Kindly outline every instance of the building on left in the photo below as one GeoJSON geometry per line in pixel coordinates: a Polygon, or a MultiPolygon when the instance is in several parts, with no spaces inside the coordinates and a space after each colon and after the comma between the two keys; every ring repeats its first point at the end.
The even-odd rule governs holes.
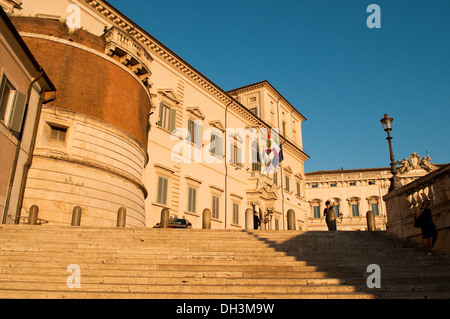
{"type": "Polygon", "coordinates": [[[2,1],[0,8],[0,168],[0,212],[2,223],[13,224],[19,217],[16,213],[22,205],[27,175],[31,165],[35,140],[43,101],[55,91],[55,87],[45,72],[32,54],[7,15],[15,5],[19,5],[17,1],[2,1]]]}

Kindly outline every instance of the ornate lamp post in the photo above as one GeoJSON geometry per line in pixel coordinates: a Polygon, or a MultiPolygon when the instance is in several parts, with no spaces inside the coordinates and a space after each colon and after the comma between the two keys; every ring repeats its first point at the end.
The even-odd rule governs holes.
{"type": "Polygon", "coordinates": [[[397,170],[392,145],[392,141],[391,143],[392,138],[390,135],[390,133],[392,129],[393,118],[389,117],[386,113],[384,116],[380,121],[382,124],[383,128],[387,133],[387,139],[389,144],[390,158],[390,163],[392,176],[390,180],[391,184],[388,191],[392,191],[394,189],[399,188],[402,186],[397,176],[397,170]]]}

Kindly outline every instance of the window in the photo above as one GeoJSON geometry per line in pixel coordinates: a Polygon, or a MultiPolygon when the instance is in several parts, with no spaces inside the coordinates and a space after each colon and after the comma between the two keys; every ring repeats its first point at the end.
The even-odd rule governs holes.
{"type": "Polygon", "coordinates": [[[158,124],[160,127],[165,129],[171,132],[175,129],[176,114],[176,110],[171,108],[162,102],[161,101],[160,106],[159,120],[158,124]]]}
{"type": "Polygon", "coordinates": [[[284,121],[282,121],[282,132],[283,136],[286,136],[286,122],[284,121]]]}
{"type": "Polygon", "coordinates": [[[353,204],[351,205],[352,211],[352,216],[355,217],[359,217],[359,205],[357,204],[353,204]]]}
{"type": "Polygon", "coordinates": [[[196,211],[196,201],[197,195],[196,197],[197,191],[197,189],[192,187],[188,187],[188,204],[187,211],[190,212],[195,213],[196,211]]]}
{"type": "Polygon", "coordinates": [[[313,184],[312,183],[311,188],[318,188],[318,184],[313,184]]]}
{"type": "Polygon", "coordinates": [[[236,164],[234,165],[242,166],[242,154],[241,149],[238,145],[238,141],[234,138],[231,145],[230,146],[230,159],[229,157],[230,163],[236,164]]]}
{"type": "Polygon", "coordinates": [[[351,182],[350,181],[349,186],[356,186],[356,182],[351,182]]]}
{"type": "Polygon", "coordinates": [[[370,181],[369,180],[368,185],[375,185],[376,184],[375,181],[370,181]]]}
{"type": "Polygon", "coordinates": [[[165,205],[167,205],[167,199],[168,183],[168,179],[164,177],[158,175],[157,199],[157,203],[165,205]]]}
{"type": "Polygon", "coordinates": [[[257,116],[258,116],[258,107],[254,107],[249,109],[251,113],[252,113],[257,116]]]}
{"type": "Polygon", "coordinates": [[[371,205],[371,209],[375,216],[379,216],[379,208],[378,203],[372,203],[371,205]]]}
{"type": "Polygon", "coordinates": [[[8,128],[10,126],[9,125],[12,113],[13,105],[15,98],[16,91],[15,89],[9,81],[8,81],[5,76],[2,81],[1,91],[0,118],[8,128]]]}
{"type": "Polygon", "coordinates": [[[258,149],[259,149],[258,143],[255,139],[253,142],[252,140],[252,150],[251,148],[252,156],[252,171],[261,171],[261,161],[258,149]]]}
{"type": "Polygon", "coordinates": [[[379,198],[377,196],[373,196],[368,198],[368,202],[371,209],[375,216],[379,216],[379,198]]]}
{"type": "Polygon", "coordinates": [[[335,201],[334,200],[335,205],[334,203],[333,210],[335,211],[336,217],[339,217],[340,211],[340,206],[339,202],[335,201]]]}
{"type": "Polygon", "coordinates": [[[278,171],[276,171],[273,175],[273,181],[274,185],[278,185],[278,171]]]}
{"type": "Polygon", "coordinates": [[[296,181],[296,196],[301,197],[301,183],[298,181],[296,181]]]}
{"type": "Polygon", "coordinates": [[[54,140],[62,142],[65,142],[67,132],[67,128],[58,127],[56,126],[50,125],[51,133],[50,137],[53,141],[54,140]]]}
{"type": "Polygon", "coordinates": [[[8,129],[12,130],[15,136],[17,137],[21,131],[25,112],[26,102],[26,95],[23,94],[15,89],[15,88],[5,76],[3,76],[0,85],[0,120],[8,129]]]}
{"type": "Polygon", "coordinates": [[[320,206],[313,206],[313,210],[314,218],[320,218],[320,206]]]}
{"type": "Polygon", "coordinates": [[[223,149],[222,151],[223,143],[223,138],[217,133],[212,132],[211,134],[210,151],[211,155],[215,155],[221,158],[222,158],[223,154],[223,149]]]}
{"type": "Polygon", "coordinates": [[[212,198],[212,218],[219,219],[219,204],[220,198],[217,196],[213,195],[212,198]]]}
{"type": "Polygon", "coordinates": [[[290,190],[290,178],[287,174],[285,177],[285,189],[288,193],[290,190]]]}
{"type": "Polygon", "coordinates": [[[354,217],[359,217],[359,210],[360,198],[356,197],[353,197],[348,199],[349,207],[350,211],[351,210],[353,218],[354,217]]]}
{"type": "Polygon", "coordinates": [[[188,137],[189,141],[197,146],[201,147],[202,145],[202,124],[201,120],[194,121],[190,119],[188,121],[188,127],[189,135],[188,137]]]}
{"type": "Polygon", "coordinates": [[[239,224],[239,204],[234,202],[233,203],[233,216],[232,220],[233,224],[239,224]]]}
{"type": "Polygon", "coordinates": [[[337,183],[333,182],[335,183],[331,183],[330,186],[331,187],[337,187],[337,183]]]}

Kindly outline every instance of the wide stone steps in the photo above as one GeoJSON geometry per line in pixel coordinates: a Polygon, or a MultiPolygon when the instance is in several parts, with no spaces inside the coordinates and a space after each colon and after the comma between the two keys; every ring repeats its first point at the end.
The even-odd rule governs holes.
{"type": "Polygon", "coordinates": [[[351,232],[250,231],[220,230],[179,230],[173,229],[70,227],[53,226],[3,225],[0,229],[0,298],[150,298],[154,299],[241,298],[261,299],[266,298],[450,298],[450,261],[446,255],[425,256],[423,252],[403,241],[396,240],[381,233],[351,232]],[[381,268],[381,288],[368,289],[366,281],[368,274],[365,270],[369,264],[378,264],[381,268]],[[69,288],[67,281],[71,273],[67,267],[74,264],[79,266],[81,287],[69,288]]]}

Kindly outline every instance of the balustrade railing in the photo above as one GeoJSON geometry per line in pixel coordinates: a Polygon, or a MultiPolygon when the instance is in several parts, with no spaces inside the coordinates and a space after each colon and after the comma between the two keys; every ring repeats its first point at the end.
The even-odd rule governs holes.
{"type": "Polygon", "coordinates": [[[439,233],[439,239],[436,248],[450,252],[450,206],[450,164],[449,164],[422,177],[398,189],[394,189],[383,197],[386,203],[387,211],[387,232],[391,233],[401,238],[405,238],[421,242],[422,238],[420,228],[414,228],[414,217],[421,203],[427,199],[431,200],[432,219],[435,223],[439,233]]]}

